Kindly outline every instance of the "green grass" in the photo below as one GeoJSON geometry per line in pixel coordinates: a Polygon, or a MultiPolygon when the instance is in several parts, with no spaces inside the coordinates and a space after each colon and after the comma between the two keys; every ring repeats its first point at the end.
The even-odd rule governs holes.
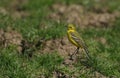
{"type": "Polygon", "coordinates": [[[58,68],[59,66],[63,60],[64,59],[60,57],[56,52],[52,53],[42,54],[35,54],[32,58],[28,58],[24,56],[20,55],[16,52],[15,47],[11,46],[10,46],[7,48],[2,50],[0,54],[0,69],[2,72],[0,74],[1,78],[9,77],[10,78],[34,78],[41,75],[45,75],[45,77],[48,77],[53,74],[51,72],[58,68]]]}
{"type": "MultiPolygon", "coordinates": [[[[29,0],[28,3],[27,3],[19,5],[23,10],[24,11],[28,13],[29,15],[22,18],[19,18],[15,19],[11,17],[11,14],[14,13],[14,10],[11,11],[11,7],[9,7],[12,3],[8,0],[1,0],[0,2],[0,6],[5,8],[8,12],[8,14],[5,14],[0,12],[0,28],[6,29],[8,26],[15,29],[16,30],[22,34],[23,38],[30,42],[34,43],[35,39],[38,38],[48,40],[52,39],[61,38],[66,35],[66,28],[65,26],[66,24],[62,22],[58,23],[52,20],[49,20],[49,19],[45,17],[50,13],[49,8],[52,4],[57,3],[73,4],[73,3],[82,5],[89,9],[93,8],[97,4],[101,7],[107,6],[108,7],[110,11],[119,10],[120,10],[119,6],[120,2],[119,0],[113,1],[115,0],[105,0],[105,2],[98,4],[100,2],[95,2],[95,0],[75,0],[68,0],[64,1],[58,0],[59,1],[51,0],[33,0],[35,1],[29,0]]],[[[34,54],[32,58],[30,58],[18,53],[16,49],[16,46],[12,45],[9,46],[5,48],[0,47],[0,71],[2,71],[0,74],[0,78],[38,78],[43,75],[46,77],[48,77],[52,78],[52,75],[55,70],[59,70],[59,71],[69,75],[71,76],[75,74],[76,72],[78,73],[86,66],[80,62],[74,64],[74,70],[73,70],[68,66],[61,66],[62,63],[64,59],[57,53],[59,52],[53,52],[41,54],[36,51],[33,52],[34,54]]],[[[119,45],[120,47],[120,37],[119,33],[120,29],[120,20],[119,17],[112,27],[104,28],[92,28],[82,29],[78,28],[78,32],[79,31],[86,42],[89,48],[90,52],[90,54],[94,60],[94,63],[92,64],[88,62],[85,64],[89,63],[92,68],[106,76],[110,77],[114,76],[118,78],[119,77],[120,77],[120,50],[119,45]],[[106,42],[107,43],[103,44],[99,41],[96,39],[102,38],[100,37],[105,38],[106,42]]],[[[80,78],[86,78],[95,71],[91,69],[92,70],[85,70],[85,72],[78,75],[76,75],[80,78]]]]}
{"type": "Polygon", "coordinates": [[[119,45],[120,45],[119,39],[120,37],[119,32],[120,26],[119,28],[120,23],[120,19],[117,20],[119,21],[116,21],[114,26],[112,28],[98,29],[91,29],[88,31],[86,30],[83,35],[86,35],[85,39],[86,37],[87,42],[88,41],[92,41],[87,43],[90,44],[87,46],[91,46],[89,48],[92,53],[93,56],[92,57],[96,59],[97,64],[96,68],[97,66],[97,70],[98,70],[104,74],[110,77],[110,76],[114,75],[118,77],[120,76],[120,74],[119,70],[120,70],[119,66],[120,64],[118,58],[119,60],[119,55],[120,55],[119,51],[120,51],[119,45]],[[103,44],[95,40],[95,38],[99,38],[102,37],[106,39],[106,44],[103,44]],[[89,37],[89,40],[87,40],[88,39],[89,37]],[[92,47],[91,45],[92,43],[92,47]]]}

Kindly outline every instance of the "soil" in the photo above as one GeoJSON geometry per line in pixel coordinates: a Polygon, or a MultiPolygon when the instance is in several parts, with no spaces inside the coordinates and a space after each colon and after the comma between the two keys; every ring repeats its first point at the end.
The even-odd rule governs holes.
{"type": "Polygon", "coordinates": [[[22,39],[23,39],[21,34],[15,30],[9,27],[8,26],[6,30],[0,29],[0,46],[5,48],[11,45],[12,44],[17,46],[17,50],[20,51],[21,51],[21,43],[22,39]]]}
{"type": "Polygon", "coordinates": [[[113,23],[120,15],[119,16],[120,12],[119,11],[109,12],[109,9],[107,8],[98,8],[94,7],[91,11],[89,11],[84,7],[82,5],[74,4],[69,5],[61,4],[55,4],[51,7],[53,8],[49,8],[52,10],[51,14],[48,15],[48,19],[49,18],[57,22],[62,22],[60,21],[67,23],[72,23],[76,25],[76,26],[80,26],[81,28],[90,27],[109,27],[113,25],[113,23]]]}

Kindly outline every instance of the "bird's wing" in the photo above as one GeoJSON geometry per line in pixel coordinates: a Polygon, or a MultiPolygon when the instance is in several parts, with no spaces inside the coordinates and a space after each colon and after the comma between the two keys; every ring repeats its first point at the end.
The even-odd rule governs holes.
{"type": "Polygon", "coordinates": [[[70,32],[71,36],[71,38],[73,38],[75,42],[79,44],[79,47],[85,48],[84,49],[86,53],[88,58],[90,58],[89,53],[89,52],[86,45],[82,39],[82,37],[81,39],[78,33],[79,32],[74,31],[75,32],[70,32]]]}
{"type": "Polygon", "coordinates": [[[80,38],[79,34],[75,31],[74,32],[70,32],[71,36],[71,37],[75,42],[79,44],[79,46],[82,46],[80,47],[84,46],[84,41],[80,38]]]}

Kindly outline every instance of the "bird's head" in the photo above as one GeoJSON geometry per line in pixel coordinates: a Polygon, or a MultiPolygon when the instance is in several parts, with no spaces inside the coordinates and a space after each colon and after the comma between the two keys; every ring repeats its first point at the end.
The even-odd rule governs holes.
{"type": "Polygon", "coordinates": [[[73,24],[68,24],[68,30],[75,30],[75,28],[73,24]]]}

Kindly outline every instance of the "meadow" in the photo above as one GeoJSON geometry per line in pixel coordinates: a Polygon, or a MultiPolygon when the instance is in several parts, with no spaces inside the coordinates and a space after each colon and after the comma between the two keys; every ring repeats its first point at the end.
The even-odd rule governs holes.
{"type": "Polygon", "coordinates": [[[0,78],[119,78],[120,76],[120,20],[120,0],[83,0],[56,0],[0,0],[0,78]],[[66,27],[68,23],[72,23],[76,26],[77,30],[86,43],[90,52],[89,53],[93,60],[92,62],[86,58],[84,53],[79,53],[75,61],[70,61],[64,61],[69,59],[69,53],[75,50],[75,47],[71,43],[67,41],[66,33],[67,29],[66,27]],[[85,60],[86,61],[82,61],[82,59],[85,60]]]}

